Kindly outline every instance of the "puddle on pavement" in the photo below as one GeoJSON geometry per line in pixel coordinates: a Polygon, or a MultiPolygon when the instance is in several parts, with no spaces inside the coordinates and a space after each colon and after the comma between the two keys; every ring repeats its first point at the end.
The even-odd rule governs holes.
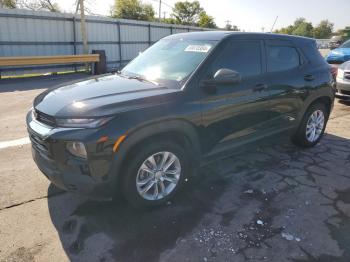
{"type": "MultiPolygon", "coordinates": [[[[339,248],[344,252],[341,258],[337,258],[337,257],[329,259],[328,257],[322,260],[316,260],[323,262],[323,261],[346,262],[350,261],[350,217],[349,217],[338,209],[335,205],[334,208],[338,210],[338,215],[334,216],[340,221],[336,224],[338,225],[328,224],[329,231],[331,231],[331,235],[333,239],[337,241],[339,248]]],[[[336,191],[338,197],[334,201],[334,203],[341,201],[347,204],[350,204],[350,187],[349,189],[336,191]]]]}
{"type": "MultiPolygon", "coordinates": [[[[163,251],[172,247],[176,244],[177,239],[189,233],[198,223],[205,214],[210,211],[215,202],[224,191],[226,186],[229,182],[229,179],[219,178],[212,174],[204,179],[198,176],[192,179],[171,203],[163,207],[151,209],[147,211],[135,210],[122,200],[114,202],[101,202],[89,201],[82,204],[75,210],[70,219],[66,221],[61,229],[58,229],[60,235],[66,235],[71,233],[76,228],[80,229],[76,239],[70,243],[63,243],[68,256],[72,255],[76,255],[84,249],[84,243],[86,239],[98,233],[105,233],[115,244],[111,250],[101,250],[101,253],[109,252],[118,261],[154,261],[158,260],[160,255],[163,251]],[[84,222],[79,228],[74,221],[74,217],[81,217],[84,222]]],[[[62,242],[66,237],[61,237],[62,242]]],[[[228,215],[227,221],[230,220],[228,215]]]]}
{"type": "Polygon", "coordinates": [[[350,202],[350,188],[345,190],[340,191],[340,190],[336,191],[338,197],[334,201],[334,209],[338,210],[339,213],[333,217],[339,222],[335,223],[327,223],[327,226],[330,231],[331,236],[337,243],[339,247],[343,252],[342,256],[338,257],[322,254],[320,256],[316,257],[313,256],[305,250],[301,248],[308,260],[298,260],[296,259],[292,261],[297,262],[307,261],[314,262],[350,262],[350,218],[347,216],[337,208],[336,203],[339,201],[349,204],[350,202]]]}
{"type": "Polygon", "coordinates": [[[238,232],[238,237],[246,242],[246,246],[242,249],[237,251],[240,252],[251,247],[261,247],[261,244],[265,242],[265,240],[279,234],[283,231],[283,227],[273,227],[272,224],[274,217],[280,214],[280,210],[276,208],[272,207],[272,203],[279,192],[275,191],[267,192],[263,192],[259,190],[248,190],[246,186],[240,199],[253,199],[257,200],[261,202],[261,206],[254,216],[252,220],[248,223],[243,225],[243,229],[238,232]]]}
{"type": "MultiPolygon", "coordinates": [[[[331,231],[331,235],[334,240],[336,240],[339,246],[344,252],[342,258],[340,258],[332,260],[332,261],[336,262],[341,261],[350,261],[350,219],[349,217],[341,216],[341,220],[338,226],[330,225],[329,224],[329,228],[331,231]]],[[[322,260],[325,261],[327,260],[322,260]]]]}
{"type": "Polygon", "coordinates": [[[229,226],[234,217],[234,216],[236,212],[235,210],[231,210],[231,211],[226,212],[220,215],[223,217],[221,218],[220,225],[225,226],[229,226]]]}
{"type": "Polygon", "coordinates": [[[337,200],[343,201],[345,203],[349,204],[350,202],[350,188],[347,189],[342,191],[336,191],[336,192],[338,196],[337,195],[337,200]]]}

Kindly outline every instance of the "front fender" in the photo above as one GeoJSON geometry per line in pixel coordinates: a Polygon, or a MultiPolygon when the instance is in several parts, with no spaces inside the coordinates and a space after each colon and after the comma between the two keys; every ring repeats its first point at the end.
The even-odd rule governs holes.
{"type": "Polygon", "coordinates": [[[113,162],[111,171],[114,175],[113,179],[114,179],[117,184],[121,175],[123,163],[125,160],[129,152],[136,146],[152,136],[169,133],[176,133],[185,136],[190,144],[188,149],[192,151],[196,162],[200,159],[201,152],[199,136],[195,126],[190,122],[186,120],[180,119],[175,119],[173,120],[166,120],[150,123],[143,126],[139,126],[135,127],[127,132],[125,140],[121,143],[116,152],[114,152],[113,162]]]}

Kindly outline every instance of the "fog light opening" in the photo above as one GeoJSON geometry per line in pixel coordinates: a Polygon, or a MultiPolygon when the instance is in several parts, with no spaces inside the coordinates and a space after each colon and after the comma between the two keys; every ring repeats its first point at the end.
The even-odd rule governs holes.
{"type": "Polygon", "coordinates": [[[87,158],[87,154],[85,146],[82,142],[72,141],[71,142],[67,142],[66,147],[69,152],[73,155],[82,158],[87,158]]]}

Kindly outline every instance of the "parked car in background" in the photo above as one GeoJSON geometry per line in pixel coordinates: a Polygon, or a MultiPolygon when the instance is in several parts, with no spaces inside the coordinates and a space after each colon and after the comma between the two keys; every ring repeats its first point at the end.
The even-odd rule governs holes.
{"type": "Polygon", "coordinates": [[[319,142],[324,132],[334,99],[333,79],[329,66],[319,52],[314,39],[272,34],[247,33],[211,31],[170,35],[157,42],[133,60],[120,72],[48,90],[36,97],[32,109],[27,116],[27,126],[32,145],[33,158],[40,169],[52,183],[65,190],[87,194],[96,198],[111,198],[115,192],[121,192],[128,201],[136,206],[151,206],[163,203],[174,195],[202,160],[209,160],[243,144],[281,133],[289,134],[295,143],[303,147],[312,147],[319,142]]]}
{"type": "Polygon", "coordinates": [[[331,37],[329,44],[329,48],[332,50],[338,48],[343,42],[342,36],[335,36],[331,37]]]}
{"type": "Polygon", "coordinates": [[[349,60],[350,60],[350,40],[348,40],[337,48],[331,51],[330,52],[327,56],[326,59],[328,63],[333,64],[341,64],[349,60]]]}
{"type": "Polygon", "coordinates": [[[329,49],[329,44],[325,43],[318,43],[317,46],[318,49],[329,49]]]}
{"type": "Polygon", "coordinates": [[[336,96],[341,99],[350,99],[350,61],[344,63],[339,66],[337,72],[336,85],[337,93],[336,91],[336,96]]]}

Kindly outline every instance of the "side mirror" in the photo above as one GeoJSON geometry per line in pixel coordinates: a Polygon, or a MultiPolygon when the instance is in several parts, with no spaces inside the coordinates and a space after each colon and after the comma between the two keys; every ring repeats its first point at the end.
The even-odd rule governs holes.
{"type": "Polygon", "coordinates": [[[213,79],[215,84],[235,84],[240,82],[241,80],[241,75],[236,71],[224,68],[221,69],[220,69],[214,74],[214,78],[213,79]]]}

